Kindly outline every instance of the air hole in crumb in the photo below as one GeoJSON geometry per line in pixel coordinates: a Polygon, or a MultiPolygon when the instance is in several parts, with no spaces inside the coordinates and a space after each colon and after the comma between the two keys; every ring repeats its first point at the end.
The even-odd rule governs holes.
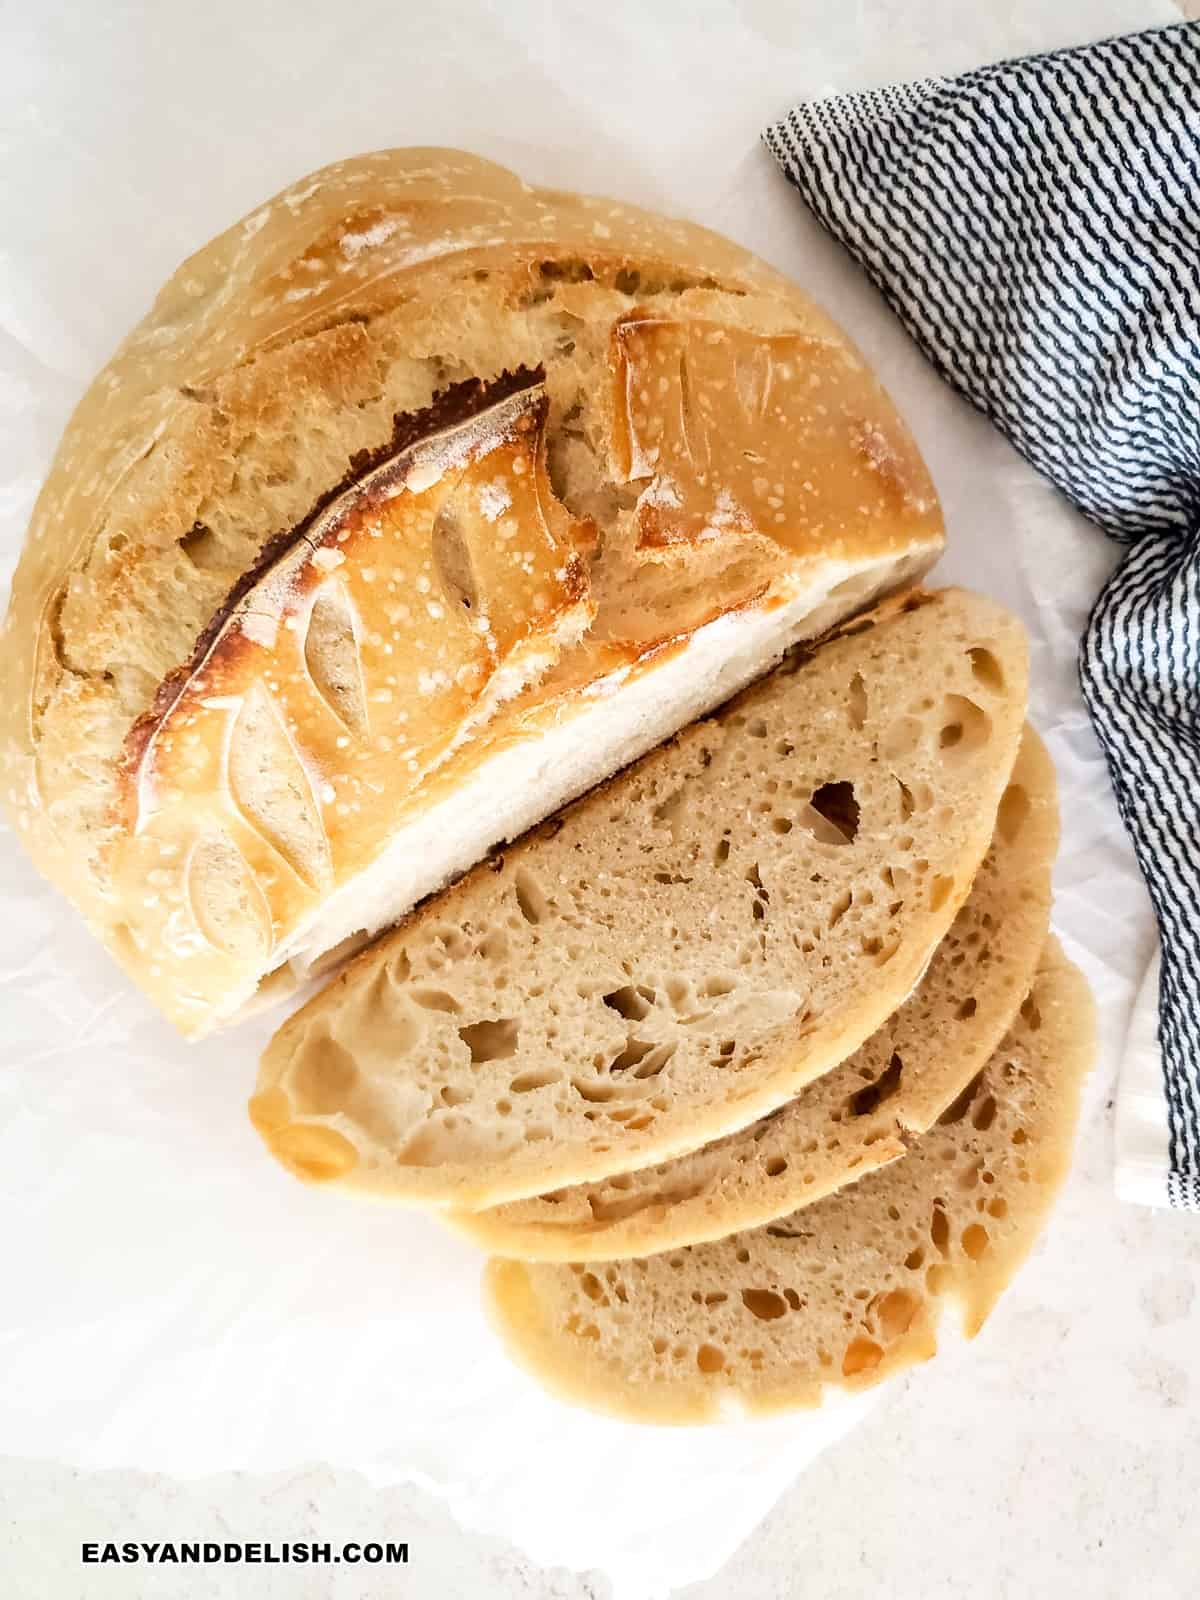
{"type": "Polygon", "coordinates": [[[413,1001],[424,1009],[451,1014],[459,1013],[462,1009],[459,1003],[449,992],[433,989],[410,989],[409,993],[413,1001]]]}
{"type": "MultiPolygon", "coordinates": [[[[217,539],[211,528],[198,520],[178,541],[179,547],[191,564],[200,570],[215,570],[225,565],[217,539]]],[[[119,535],[110,540],[110,549],[119,549],[117,539],[123,537],[119,535]]]]}
{"type": "Polygon", "coordinates": [[[618,1097],[622,1089],[615,1083],[605,1083],[602,1078],[594,1081],[590,1078],[571,1078],[571,1086],[580,1099],[584,1099],[594,1106],[604,1106],[618,1097]]]}
{"type": "Polygon", "coordinates": [[[784,1316],[787,1310],[787,1305],[783,1298],[773,1291],[752,1288],[743,1290],[741,1294],[742,1302],[752,1315],[761,1320],[775,1320],[784,1316]]]}
{"type": "Polygon", "coordinates": [[[890,1342],[909,1329],[916,1313],[918,1301],[903,1289],[895,1289],[884,1295],[875,1308],[877,1324],[884,1338],[890,1342]]]}
{"type": "Polygon", "coordinates": [[[856,838],[860,819],[860,809],[853,785],[849,780],[824,783],[812,792],[802,823],[820,842],[841,845],[848,844],[856,838]]]}
{"type": "Polygon", "coordinates": [[[1020,1014],[1032,1032],[1040,1029],[1042,1020],[1040,1011],[1032,994],[1023,1001],[1020,1010],[1020,1014]]]}
{"type": "Polygon", "coordinates": [[[849,1377],[859,1373],[872,1370],[877,1367],[883,1356],[883,1350],[876,1342],[860,1335],[852,1340],[846,1348],[842,1363],[843,1375],[849,1377]]]}
{"type": "Polygon", "coordinates": [[[987,1230],[980,1223],[973,1223],[964,1230],[961,1240],[963,1250],[970,1259],[979,1260],[987,1249],[990,1242],[987,1230]]]}
{"type": "Polygon", "coordinates": [[[924,1261],[924,1250],[918,1247],[914,1249],[906,1256],[904,1264],[907,1269],[911,1271],[916,1271],[920,1269],[924,1261]]]}
{"type": "Polygon", "coordinates": [[[673,1057],[677,1047],[673,1041],[659,1044],[634,1065],[632,1076],[636,1079],[644,1080],[658,1075],[673,1057]]]}
{"type": "Polygon", "coordinates": [[[591,266],[585,261],[579,258],[566,258],[559,260],[545,259],[539,263],[539,274],[545,281],[562,281],[575,283],[593,281],[595,275],[591,266]]]}
{"type": "Polygon", "coordinates": [[[536,926],[545,920],[549,912],[549,902],[536,881],[525,871],[519,869],[515,875],[514,888],[518,906],[523,917],[527,923],[536,926]]]}
{"type": "Polygon", "coordinates": [[[945,697],[942,709],[942,721],[938,736],[939,747],[944,751],[953,751],[956,757],[971,754],[986,744],[991,734],[991,719],[978,705],[963,696],[951,694],[945,697]]]}
{"type": "Polygon", "coordinates": [[[865,723],[867,711],[867,695],[864,681],[861,674],[856,672],[851,680],[848,694],[847,711],[850,727],[855,731],[861,730],[865,723]]]}
{"type": "Polygon", "coordinates": [[[699,1371],[705,1374],[714,1374],[722,1370],[725,1364],[723,1352],[716,1347],[709,1344],[702,1344],[697,1351],[696,1362],[699,1371]]]}
{"type": "Polygon", "coordinates": [[[997,1110],[997,1104],[992,1094],[987,1094],[979,1102],[972,1115],[972,1121],[975,1128],[980,1131],[987,1131],[993,1124],[997,1110]]]}
{"type": "Polygon", "coordinates": [[[773,1157],[766,1162],[764,1170],[767,1176],[772,1177],[784,1174],[788,1168],[788,1162],[783,1157],[773,1157]]]}
{"type": "Polygon", "coordinates": [[[652,1008],[639,989],[633,986],[624,986],[601,996],[603,1004],[626,1020],[640,1021],[646,1017],[652,1008]]]}
{"type": "Polygon", "coordinates": [[[835,900],[831,908],[828,923],[829,928],[833,929],[849,910],[853,902],[853,895],[851,890],[844,890],[835,900]]]}
{"type": "Polygon", "coordinates": [[[999,661],[994,653],[983,647],[975,647],[968,651],[973,674],[982,685],[993,692],[999,693],[1003,691],[1005,686],[1004,675],[999,661]]]}
{"type": "Polygon", "coordinates": [[[623,1049],[610,1061],[608,1071],[620,1072],[636,1066],[646,1058],[654,1047],[653,1042],[630,1038],[623,1049]]]}
{"type": "Polygon", "coordinates": [[[713,856],[714,864],[719,865],[724,863],[728,860],[730,853],[730,844],[728,838],[721,838],[717,843],[715,847],[713,856]]]}
{"type": "Polygon", "coordinates": [[[943,1112],[938,1119],[939,1125],[950,1125],[961,1121],[970,1108],[981,1086],[982,1073],[975,1076],[943,1112]]]}
{"type": "Polygon", "coordinates": [[[846,1105],[850,1116],[859,1117],[871,1114],[885,1101],[891,1098],[899,1089],[903,1070],[903,1062],[898,1052],[893,1052],[887,1067],[876,1080],[850,1096],[846,1105]]]}
{"type": "Polygon", "coordinates": [[[943,1257],[948,1253],[949,1233],[949,1226],[946,1214],[940,1205],[935,1205],[932,1212],[930,1227],[930,1238],[935,1247],[943,1257]]]}
{"type": "Polygon", "coordinates": [[[562,1080],[562,1071],[556,1068],[530,1069],[514,1077],[509,1084],[509,1091],[514,1094],[522,1094],[552,1085],[562,1080]]]}
{"type": "Polygon", "coordinates": [[[508,953],[508,940],[502,929],[491,929],[479,941],[476,947],[476,953],[485,961],[498,962],[504,960],[508,953]]]}
{"type": "Polygon", "coordinates": [[[459,1036],[468,1047],[473,1064],[480,1064],[495,1060],[506,1059],[516,1054],[518,1038],[518,1022],[514,1019],[483,1020],[458,1029],[459,1036]]]}
{"type": "Polygon", "coordinates": [[[781,816],[774,816],[771,823],[772,829],[776,834],[785,835],[791,832],[793,827],[793,823],[789,818],[781,816]]]}
{"type": "Polygon", "coordinates": [[[977,1000],[973,997],[968,997],[958,1007],[956,1013],[957,1020],[969,1020],[975,1016],[977,1009],[977,1000]]]}

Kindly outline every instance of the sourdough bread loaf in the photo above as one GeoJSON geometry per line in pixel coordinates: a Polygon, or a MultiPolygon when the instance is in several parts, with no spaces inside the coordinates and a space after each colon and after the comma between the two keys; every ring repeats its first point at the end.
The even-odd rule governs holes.
{"type": "Polygon", "coordinates": [[[1011,1032],[968,1089],[904,1159],[783,1220],[678,1252],[595,1266],[493,1261],[486,1272],[484,1297],[513,1357],[556,1393],[577,1403],[639,1422],[691,1423],[814,1405],[828,1388],[862,1389],[935,1354],[937,1325],[946,1301],[957,1303],[966,1334],[973,1337],[1033,1245],[1068,1167],[1082,1080],[1093,1055],[1094,1026],[1088,986],[1052,941],[1011,1032]]]}
{"type": "Polygon", "coordinates": [[[746,1125],[846,1058],[908,997],[964,900],[988,845],[1019,746],[1026,699],[1026,649],[1021,625],[998,605],[959,590],[891,601],[810,652],[800,652],[767,678],[428,903],[361,957],[280,1029],[263,1057],[252,1115],[270,1150],[298,1175],[434,1206],[479,1208],[662,1161],[746,1125]]]}
{"type": "Polygon", "coordinates": [[[295,184],[185,262],[79,404],[35,512],[0,641],[0,738],[6,803],[22,841],[132,975],[185,1032],[196,1035],[236,1014],[271,974],[306,973],[705,710],[766,669],[787,648],[925,570],[942,544],[936,497],[911,439],[859,355],[799,290],[739,248],[701,229],[607,201],[530,188],[504,169],[454,151],[404,150],[339,163],[295,184]]]}
{"type": "MultiPolygon", "coordinates": [[[[767,1117],[721,1140],[672,1161],[490,1210],[450,1213],[446,1219],[458,1230],[494,1254],[530,1259],[580,1262],[650,1254],[728,1235],[790,1213],[904,1155],[972,1080],[996,1048],[1029,990],[1049,925],[1052,869],[1058,834],[1054,770],[1040,738],[1027,726],[1014,772],[1000,803],[993,841],[964,904],[915,992],[854,1055],[767,1117]]],[[[893,869],[887,886],[896,894],[907,889],[903,873],[893,869]]]]}

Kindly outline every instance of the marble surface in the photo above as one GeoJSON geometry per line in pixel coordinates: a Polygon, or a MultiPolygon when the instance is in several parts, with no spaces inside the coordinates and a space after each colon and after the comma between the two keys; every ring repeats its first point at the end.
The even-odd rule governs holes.
{"type": "MultiPolygon", "coordinates": [[[[718,1576],[679,1593],[689,1600],[838,1600],[886,1593],[895,1600],[956,1600],[967,1590],[988,1600],[1040,1600],[1074,1591],[1092,1600],[1172,1600],[1195,1592],[1200,1536],[1193,1484],[1200,1461],[1200,1220],[1121,1207],[1111,1195],[1111,1107],[1100,1101],[1081,1137],[1079,1160],[1051,1232],[974,1346],[950,1343],[939,1360],[898,1385],[857,1430],[800,1479],[718,1576]]],[[[268,1476],[237,1474],[187,1481],[128,1472],[86,1474],[54,1464],[0,1458],[0,1595],[5,1600],[88,1600],[109,1595],[202,1600],[378,1600],[393,1594],[577,1600],[609,1594],[604,1577],[539,1569],[509,1545],[459,1530],[439,1501],[411,1486],[377,1492],[355,1473],[319,1467],[268,1476]],[[83,1568],[80,1543],[108,1539],[406,1539],[411,1549],[407,1568],[204,1568],[83,1568]]],[[[788,7],[756,2],[756,10],[782,16],[788,7]]],[[[996,14],[1009,10],[1009,0],[990,0],[996,14]]],[[[1184,0],[1189,15],[1200,13],[1200,0],[1184,0]]]]}

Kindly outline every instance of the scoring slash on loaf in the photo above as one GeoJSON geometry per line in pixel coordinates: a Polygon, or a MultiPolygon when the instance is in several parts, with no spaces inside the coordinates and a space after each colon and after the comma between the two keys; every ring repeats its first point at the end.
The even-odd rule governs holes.
{"type": "MultiPolygon", "coordinates": [[[[1027,727],[1014,771],[1000,803],[993,842],[976,875],[971,892],[914,993],[855,1054],[769,1116],[717,1142],[670,1162],[491,1210],[449,1213],[447,1221],[490,1253],[527,1259],[581,1262],[650,1254],[725,1236],[798,1209],[904,1155],[914,1136],[926,1132],[980,1070],[1005,1033],[1030,987],[1049,926],[1052,867],[1058,836],[1055,774],[1049,757],[1037,734],[1027,727]]],[[[911,887],[903,869],[887,868],[881,874],[886,895],[903,896],[911,887]]],[[[856,893],[875,894],[879,884],[864,884],[856,893]]]]}
{"type": "Polygon", "coordinates": [[[505,170],[456,151],[404,150],[344,161],[295,184],[184,263],[79,405],[35,511],[0,641],[2,794],[22,842],[131,974],[186,1034],[201,1034],[340,956],[482,857],[759,676],[788,648],[923,573],[943,543],[937,499],[914,444],[876,380],[842,334],[795,286],[725,239],[610,201],[530,188],[505,170]]]}
{"type": "Polygon", "coordinates": [[[1050,940],[1036,979],[1010,1033],[976,1079],[907,1157],[781,1221],[679,1252],[593,1266],[493,1260],[485,1273],[485,1300],[513,1358],[557,1394],[578,1404],[639,1422],[695,1423],[816,1405],[827,1388],[862,1389],[935,1354],[937,1323],[947,1300],[958,1303],[966,1335],[974,1336],[1033,1245],[1068,1167],[1081,1083],[1093,1055],[1094,1023],[1088,986],[1050,940]]]}
{"type": "Polygon", "coordinates": [[[651,1164],[696,1148],[769,1112],[853,1052],[910,994],[972,885],[1017,755],[1025,707],[1027,663],[1023,630],[1010,614],[983,598],[954,590],[890,602],[776,672],[412,914],[284,1025],[265,1052],[251,1114],[271,1151],[298,1175],[435,1206],[480,1208],[651,1164]]]}

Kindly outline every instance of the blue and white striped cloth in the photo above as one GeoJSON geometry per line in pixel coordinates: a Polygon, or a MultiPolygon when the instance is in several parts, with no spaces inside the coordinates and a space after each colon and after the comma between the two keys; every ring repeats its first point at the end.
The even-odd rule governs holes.
{"type": "Polygon", "coordinates": [[[966,74],[800,105],[766,132],[766,143],[816,216],[859,260],[939,372],[995,423],[1022,454],[1128,553],[1095,604],[1078,657],[1083,692],[1106,755],[1119,805],[1155,906],[1162,938],[1157,1020],[1169,1136],[1164,1195],[1176,1206],[1200,1211],[1200,25],[1188,24],[991,66],[966,74]]]}

